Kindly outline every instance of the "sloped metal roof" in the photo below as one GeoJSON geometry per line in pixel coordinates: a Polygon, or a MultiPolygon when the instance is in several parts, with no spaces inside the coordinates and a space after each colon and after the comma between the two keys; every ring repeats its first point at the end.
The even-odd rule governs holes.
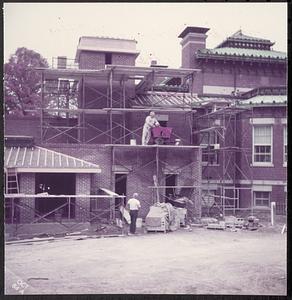
{"type": "Polygon", "coordinates": [[[223,47],[221,48],[207,49],[203,49],[198,52],[198,57],[205,56],[211,56],[215,55],[222,56],[233,56],[254,58],[261,59],[269,59],[286,60],[288,55],[284,52],[269,50],[250,49],[244,48],[223,47]]]}
{"type": "Polygon", "coordinates": [[[4,147],[4,168],[16,168],[18,172],[44,172],[49,173],[49,172],[72,173],[101,173],[101,169],[98,165],[58,152],[41,147],[37,146],[32,147],[4,147]]]}
{"type": "Polygon", "coordinates": [[[197,106],[201,104],[202,100],[197,96],[195,94],[191,95],[190,93],[164,92],[149,92],[142,94],[137,94],[135,98],[131,102],[132,106],[153,107],[179,108],[189,108],[197,106]]]}

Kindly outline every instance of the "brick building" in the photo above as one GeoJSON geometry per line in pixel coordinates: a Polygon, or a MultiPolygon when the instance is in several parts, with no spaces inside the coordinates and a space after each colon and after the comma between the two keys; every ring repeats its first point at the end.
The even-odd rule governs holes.
{"type": "Polygon", "coordinates": [[[197,122],[194,126],[197,133],[204,133],[201,143],[206,144],[211,151],[207,154],[203,154],[203,198],[207,199],[205,203],[207,207],[223,195],[226,195],[225,204],[232,211],[235,206],[243,209],[249,207],[262,211],[270,208],[270,202],[275,201],[278,213],[284,213],[287,199],[287,89],[287,57],[286,53],[275,51],[271,48],[274,44],[269,40],[245,35],[240,30],[229,37],[213,49],[206,49],[206,43],[208,28],[194,27],[188,27],[180,34],[182,49],[182,68],[198,68],[202,71],[197,74],[193,90],[202,99],[208,102],[210,112],[206,112],[206,117],[199,117],[197,122]]]}
{"type": "MultiPolygon", "coordinates": [[[[276,201],[279,209],[285,205],[287,148],[286,131],[286,54],[271,50],[271,41],[245,36],[239,31],[214,49],[206,49],[206,28],[188,27],[178,36],[182,39],[182,69],[173,69],[163,66],[135,67],[135,59],[139,53],[136,49],[136,41],[119,39],[88,37],[80,37],[74,64],[70,65],[68,58],[58,57],[57,68],[39,69],[42,76],[42,107],[38,114],[20,119],[7,116],[5,122],[5,135],[33,136],[37,147],[41,147],[60,156],[68,156],[100,169],[101,174],[94,171],[85,173],[72,168],[73,177],[66,179],[75,187],[74,191],[57,189],[64,182],[56,179],[49,182],[48,172],[38,175],[41,171],[20,173],[20,193],[36,194],[38,190],[34,180],[43,180],[40,184],[55,186],[56,193],[66,194],[71,193],[97,195],[101,187],[127,197],[138,191],[142,203],[141,216],[145,217],[151,204],[158,200],[163,201],[179,195],[189,197],[194,203],[188,210],[191,217],[214,212],[239,213],[256,209],[262,211],[268,209],[271,201],[276,201]],[[171,137],[162,144],[140,145],[144,119],[151,110],[155,111],[161,125],[173,128],[171,137]],[[25,188],[22,182],[31,183],[30,188],[25,188]]],[[[121,202],[120,198],[95,198],[83,198],[72,214],[77,221],[94,219],[99,211],[107,218],[113,218],[117,207],[121,202]],[[83,206],[82,214],[75,211],[83,206]]],[[[16,147],[13,151],[19,154],[13,167],[17,170],[25,156],[21,147],[16,147]]],[[[19,203],[25,203],[35,209],[36,199],[19,198],[19,203]]],[[[36,216],[30,215],[24,222],[31,222],[36,216]]],[[[54,207],[48,207],[41,212],[47,212],[54,207]]],[[[6,150],[6,168],[9,154],[6,150]]],[[[63,217],[68,215],[66,210],[63,217]]],[[[54,171],[61,174],[61,170],[54,171]]]]}

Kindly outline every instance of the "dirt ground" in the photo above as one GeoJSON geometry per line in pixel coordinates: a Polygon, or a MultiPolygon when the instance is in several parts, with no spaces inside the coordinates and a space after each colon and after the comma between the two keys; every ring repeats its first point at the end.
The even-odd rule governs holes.
{"type": "Polygon", "coordinates": [[[5,245],[5,290],[6,294],[110,294],[219,294],[286,295],[286,235],[278,232],[244,231],[233,232],[227,231],[215,231],[202,228],[194,228],[191,232],[184,229],[170,233],[151,233],[145,235],[77,240],[56,239],[52,242],[37,242],[30,244],[19,244],[5,245]],[[24,289],[17,289],[22,282],[24,289]]]}

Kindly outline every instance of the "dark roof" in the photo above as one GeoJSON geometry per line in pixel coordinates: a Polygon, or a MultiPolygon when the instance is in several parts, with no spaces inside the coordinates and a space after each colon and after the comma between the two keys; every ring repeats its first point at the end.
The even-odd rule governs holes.
{"type": "Polygon", "coordinates": [[[243,34],[241,30],[239,30],[219,44],[217,47],[217,48],[227,46],[229,41],[242,42],[248,42],[254,44],[254,43],[258,44],[267,45],[271,46],[275,44],[270,41],[271,40],[256,37],[250,36],[243,34]]]}
{"type": "Polygon", "coordinates": [[[209,29],[210,28],[199,27],[195,27],[189,26],[185,28],[178,37],[180,38],[184,38],[187,34],[192,33],[206,33],[209,29]]]}
{"type": "Polygon", "coordinates": [[[284,52],[269,50],[251,49],[241,48],[225,47],[221,47],[223,48],[206,49],[202,49],[197,52],[197,56],[198,58],[202,57],[212,57],[223,58],[232,57],[230,58],[238,57],[249,60],[250,58],[257,59],[266,60],[264,59],[272,60],[285,61],[286,63],[287,58],[287,54],[284,52]]]}

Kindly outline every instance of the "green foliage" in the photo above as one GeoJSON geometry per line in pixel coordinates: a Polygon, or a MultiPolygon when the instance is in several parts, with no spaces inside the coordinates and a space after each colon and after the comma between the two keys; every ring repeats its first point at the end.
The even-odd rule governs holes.
{"type": "Polygon", "coordinates": [[[29,114],[26,110],[32,110],[40,107],[41,97],[41,74],[34,68],[41,67],[48,67],[47,61],[38,53],[23,47],[16,50],[15,54],[11,55],[9,62],[4,65],[4,109],[6,114],[26,115],[29,114]]]}

